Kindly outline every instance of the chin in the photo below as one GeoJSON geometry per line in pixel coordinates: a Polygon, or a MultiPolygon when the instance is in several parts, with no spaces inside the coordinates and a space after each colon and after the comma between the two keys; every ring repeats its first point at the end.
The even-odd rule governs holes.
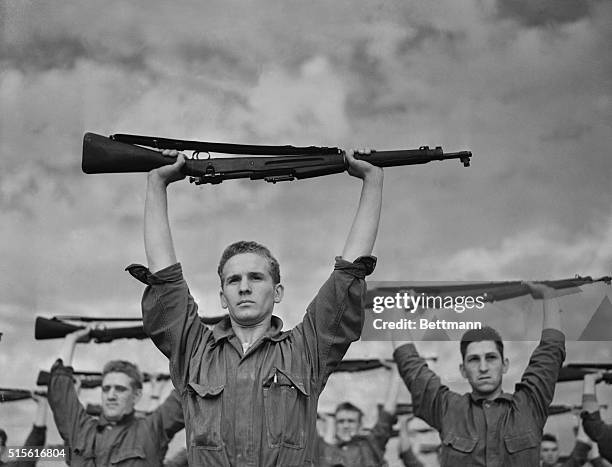
{"type": "Polygon", "coordinates": [[[113,420],[117,420],[121,418],[123,414],[114,411],[104,412],[103,410],[103,414],[106,419],[111,421],[113,420]]]}

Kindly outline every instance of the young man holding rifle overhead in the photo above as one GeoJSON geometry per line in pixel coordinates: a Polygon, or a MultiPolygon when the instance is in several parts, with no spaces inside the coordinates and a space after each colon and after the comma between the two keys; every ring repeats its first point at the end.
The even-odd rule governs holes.
{"type": "Polygon", "coordinates": [[[424,359],[420,357],[412,343],[401,345],[395,342],[394,358],[398,366],[398,370],[411,394],[415,415],[424,420],[439,431],[442,442],[440,460],[441,466],[538,467],[540,462],[540,442],[561,365],[565,358],[565,337],[561,330],[560,309],[554,298],[558,293],[553,289],[541,284],[527,283],[533,298],[542,299],[543,315],[543,328],[539,345],[534,351],[527,367],[513,394],[505,393],[502,388],[502,380],[509,367],[509,361],[504,355],[503,341],[497,331],[489,327],[467,331],[462,337],[460,347],[462,362],[460,366],[461,373],[471,386],[472,393],[461,394],[451,391],[427,365],[424,359]]]}
{"type": "Polygon", "coordinates": [[[169,358],[171,378],[183,401],[190,465],[222,466],[315,466],[314,450],[318,399],[330,373],[343,357],[351,342],[359,340],[364,317],[365,276],[374,270],[375,260],[371,255],[379,223],[383,178],[382,169],[353,158],[352,152],[346,154],[349,174],[361,179],[363,184],[358,208],[341,257],[337,257],[334,270],[308,307],[301,323],[289,331],[282,331],[282,321],[272,314],[274,305],[282,300],[283,294],[278,263],[266,247],[253,242],[240,242],[230,245],[222,255],[218,270],[221,283],[220,298],[222,307],[229,311],[229,316],[210,330],[200,322],[194,300],[190,293],[176,258],[169,225],[167,207],[167,185],[185,177],[180,170],[186,159],[174,150],[163,153],[177,156],[176,163],[149,172],[145,208],[145,245],[148,267],[132,265],[129,272],[147,285],[142,302],[145,330],[159,349],[169,358]]]}

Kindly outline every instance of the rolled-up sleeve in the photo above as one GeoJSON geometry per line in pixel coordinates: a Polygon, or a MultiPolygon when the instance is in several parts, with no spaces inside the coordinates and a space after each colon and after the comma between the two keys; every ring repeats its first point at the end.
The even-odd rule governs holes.
{"type": "Polygon", "coordinates": [[[209,330],[201,321],[197,313],[198,308],[183,277],[181,263],[177,263],[152,274],[146,267],[139,265],[132,265],[126,268],[131,275],[147,285],[142,300],[143,325],[146,333],[160,350],[170,361],[170,369],[173,382],[178,390],[182,391],[186,385],[189,377],[189,362],[193,352],[200,342],[207,337],[209,330]]]}
{"type": "Polygon", "coordinates": [[[520,382],[516,386],[516,394],[526,394],[533,409],[533,414],[537,417],[538,425],[543,426],[547,419],[549,406],[552,401],[560,369],[565,358],[565,337],[563,333],[555,329],[544,329],[541,336],[541,340],[538,346],[534,351],[520,382]]]}
{"type": "Polygon", "coordinates": [[[365,277],[374,271],[376,258],[368,256],[359,258],[352,262],[346,261],[340,257],[336,257],[334,270],[307,308],[303,321],[294,329],[294,333],[303,334],[303,344],[308,355],[312,360],[321,390],[325,384],[329,375],[342,359],[351,343],[359,339],[364,322],[364,313],[366,288],[365,277]]]}

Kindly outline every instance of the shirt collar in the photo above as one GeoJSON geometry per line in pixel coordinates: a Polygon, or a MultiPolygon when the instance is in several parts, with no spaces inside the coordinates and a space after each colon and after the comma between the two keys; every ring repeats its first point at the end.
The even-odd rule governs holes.
{"type": "MultiPolygon", "coordinates": [[[[473,392],[469,394],[469,395],[473,403],[482,404],[483,401],[488,400],[485,398],[476,396],[473,392]]],[[[512,399],[512,394],[501,392],[494,400],[504,399],[503,400],[511,401],[512,399]]]]}
{"type": "MultiPolygon", "coordinates": [[[[214,326],[212,331],[215,344],[218,344],[221,340],[230,338],[235,335],[235,333],[232,327],[229,315],[227,315],[219,322],[214,326]]],[[[264,337],[274,341],[279,341],[284,339],[290,334],[286,332],[282,332],[283,322],[278,316],[272,315],[270,326],[264,335],[264,337]]]]}
{"type": "Polygon", "coordinates": [[[99,417],[97,424],[98,430],[102,430],[107,426],[115,424],[119,426],[122,425],[126,425],[132,422],[135,418],[135,413],[133,410],[132,412],[123,416],[120,420],[115,423],[111,422],[112,421],[107,420],[103,414],[99,417]]]}

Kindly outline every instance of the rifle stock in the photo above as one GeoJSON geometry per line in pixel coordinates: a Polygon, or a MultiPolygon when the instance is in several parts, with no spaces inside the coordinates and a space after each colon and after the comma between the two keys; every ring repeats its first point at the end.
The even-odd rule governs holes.
{"type": "MultiPolygon", "coordinates": [[[[208,183],[216,184],[228,179],[249,178],[253,180],[262,179],[272,183],[341,173],[346,170],[347,164],[342,151],[334,147],[322,147],[266,146],[188,141],[123,134],[113,135],[109,138],[92,133],[85,133],[83,141],[82,171],[88,174],[144,172],[174,163],[177,158],[161,155],[159,149],[174,149],[198,152],[216,152],[230,154],[248,154],[266,157],[243,157],[204,159],[194,158],[186,160],[182,173],[191,177],[191,181],[197,184],[208,183]]],[[[466,168],[470,164],[471,151],[444,154],[440,146],[433,149],[425,146],[418,149],[390,151],[373,151],[369,154],[356,154],[355,158],[365,160],[380,167],[423,164],[436,160],[459,159],[466,168]]]]}
{"type": "MultiPolygon", "coordinates": [[[[89,335],[83,338],[78,342],[88,342],[92,339],[98,343],[103,343],[110,342],[116,339],[127,338],[143,339],[147,338],[142,325],[138,326],[100,329],[92,329],[89,335]]],[[[59,320],[37,317],[35,323],[35,339],[40,340],[62,338],[75,331],[84,328],[84,326],[76,326],[59,320]]]]}
{"type": "MultiPolygon", "coordinates": [[[[105,343],[110,342],[116,339],[128,338],[141,339],[145,339],[149,336],[147,336],[142,325],[137,326],[105,328],[91,330],[90,334],[80,339],[79,342],[88,342],[93,339],[97,343],[105,343]]],[[[55,318],[50,319],[42,317],[37,317],[35,323],[35,340],[41,340],[61,338],[77,330],[86,328],[84,326],[74,325],[59,319],[55,318]]],[[[204,325],[213,325],[222,320],[226,315],[219,315],[211,317],[199,317],[204,325]]],[[[64,315],[63,319],[70,320],[70,317],[64,315]]],[[[78,320],[83,320],[77,316],[78,320]]]]}
{"type": "MultiPolygon", "coordinates": [[[[569,364],[561,368],[559,374],[557,382],[582,381],[585,375],[593,373],[600,369],[609,369],[609,364],[594,364],[594,366],[586,364],[584,366],[581,364],[569,364]],[[602,368],[597,368],[601,366],[602,368]]],[[[608,384],[612,384],[612,372],[608,371],[602,375],[602,381],[608,384]]]]}
{"type": "Polygon", "coordinates": [[[29,399],[33,397],[33,395],[38,395],[46,397],[46,392],[42,391],[35,391],[23,389],[5,388],[0,388],[0,403],[17,401],[29,399]]]}
{"type": "MultiPolygon", "coordinates": [[[[98,372],[90,372],[76,371],[72,374],[79,378],[81,383],[81,388],[90,389],[98,387],[102,384],[102,374],[98,372]]],[[[143,382],[160,381],[166,381],[170,380],[169,374],[150,374],[145,372],[143,375],[143,382]]],[[[41,369],[38,375],[36,383],[37,386],[48,386],[50,379],[50,373],[41,369]]]]}

